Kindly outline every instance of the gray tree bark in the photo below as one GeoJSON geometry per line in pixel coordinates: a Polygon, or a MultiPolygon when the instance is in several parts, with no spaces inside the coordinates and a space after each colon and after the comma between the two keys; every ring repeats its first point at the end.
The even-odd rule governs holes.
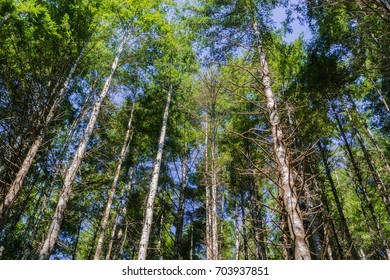
{"type": "Polygon", "coordinates": [[[174,259],[180,259],[180,251],[182,239],[183,231],[184,214],[185,210],[185,193],[187,177],[188,167],[188,158],[187,154],[183,157],[182,164],[182,175],[179,194],[179,202],[177,216],[176,229],[175,238],[174,255],[174,259]]]}
{"type": "Polygon", "coordinates": [[[171,97],[172,85],[167,94],[167,101],[165,107],[159,141],[158,144],[158,149],[154,165],[150,187],[149,194],[147,200],[146,208],[144,218],[143,227],[140,241],[138,255],[138,260],[146,260],[148,247],[151,228],[153,220],[153,208],[155,199],[157,192],[158,182],[160,169],[162,158],[168,119],[170,102],[171,102],[171,97]]]}
{"type": "Polygon", "coordinates": [[[283,203],[287,213],[287,220],[290,234],[293,241],[294,249],[294,257],[298,260],[310,260],[310,250],[306,240],[306,235],[304,227],[303,220],[298,204],[298,197],[296,191],[294,172],[290,165],[287,146],[286,145],[282,128],[280,124],[280,120],[277,107],[276,97],[271,86],[272,85],[268,63],[266,56],[266,54],[260,41],[260,34],[257,23],[255,20],[253,27],[258,43],[257,49],[260,61],[260,76],[262,84],[264,87],[264,95],[266,102],[272,133],[273,150],[275,154],[280,180],[280,186],[283,203]]]}

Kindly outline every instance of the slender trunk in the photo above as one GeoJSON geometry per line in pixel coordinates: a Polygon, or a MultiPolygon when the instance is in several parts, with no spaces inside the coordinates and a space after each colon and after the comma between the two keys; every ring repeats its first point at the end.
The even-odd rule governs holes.
{"type": "Polygon", "coordinates": [[[40,252],[40,259],[49,259],[51,253],[57,241],[65,211],[72,191],[72,185],[77,172],[80,165],[90,138],[96,123],[103,101],[107,94],[116,69],[117,69],[120,56],[124,48],[128,35],[126,34],[121,42],[112,65],[110,73],[104,85],[103,89],[99,98],[94,105],[89,121],[83,136],[79,143],[79,146],[71,164],[66,173],[61,195],[60,195],[52,222],[49,229],[47,236],[40,252]]]}
{"type": "Polygon", "coordinates": [[[283,244],[283,252],[282,250],[283,255],[283,259],[287,260],[291,260],[293,255],[292,249],[291,246],[291,238],[289,238],[288,231],[287,220],[287,216],[285,211],[282,212],[280,219],[280,228],[282,229],[281,236],[281,240],[283,244]]]}
{"type": "Polygon", "coordinates": [[[158,259],[161,260],[163,259],[162,252],[162,239],[164,223],[164,215],[162,212],[160,219],[159,233],[159,237],[157,247],[158,259]]]}
{"type": "Polygon", "coordinates": [[[193,222],[192,215],[191,217],[191,231],[190,246],[189,259],[192,260],[193,260],[193,251],[194,243],[193,236],[194,238],[193,222]]]}
{"type": "Polygon", "coordinates": [[[247,230],[246,219],[245,206],[243,205],[244,201],[244,196],[241,192],[241,202],[240,206],[241,210],[242,228],[243,232],[243,237],[244,255],[244,259],[247,260],[249,259],[249,250],[248,245],[247,230]]]}
{"type": "Polygon", "coordinates": [[[115,240],[116,231],[117,227],[117,215],[115,215],[114,220],[114,225],[111,231],[110,240],[109,242],[107,251],[105,259],[108,260],[110,259],[114,242],[115,240]]]}
{"type": "Polygon", "coordinates": [[[215,112],[215,102],[213,102],[212,107],[211,135],[211,194],[211,252],[212,250],[211,257],[214,261],[218,259],[218,231],[217,208],[217,181],[216,158],[216,135],[215,112]]]}
{"type": "Polygon", "coordinates": [[[379,193],[382,200],[384,204],[388,214],[389,219],[390,217],[390,199],[388,195],[388,191],[387,187],[383,181],[381,176],[379,172],[377,170],[373,163],[371,153],[367,150],[362,136],[360,132],[355,126],[353,120],[353,119],[349,110],[344,104],[348,117],[353,127],[356,137],[361,148],[363,152],[365,161],[366,161],[370,171],[378,187],[379,193]]]}
{"type": "Polygon", "coordinates": [[[239,224],[238,215],[238,202],[236,201],[235,211],[234,213],[235,231],[235,250],[234,255],[235,260],[239,260],[240,248],[239,224]]]}
{"type": "Polygon", "coordinates": [[[323,250],[321,259],[326,259],[326,253],[328,256],[328,260],[333,260],[332,245],[331,247],[330,241],[330,237],[329,239],[330,232],[328,223],[327,222],[324,226],[324,237],[325,243],[323,247],[323,250]]]}
{"type": "Polygon", "coordinates": [[[182,164],[182,175],[180,187],[179,201],[179,205],[178,209],[176,227],[175,239],[174,254],[174,259],[180,259],[180,251],[182,239],[183,227],[184,218],[185,206],[185,193],[187,176],[188,166],[188,158],[187,154],[183,157],[182,164]]]}
{"type": "MultiPolygon", "coordinates": [[[[354,245],[344,213],[344,211],[340,200],[337,191],[336,187],[331,174],[331,171],[326,154],[326,151],[321,142],[318,142],[318,146],[321,153],[321,156],[322,160],[325,170],[326,176],[330,185],[332,194],[337,207],[342,227],[347,243],[347,244],[350,249],[351,255],[353,259],[358,259],[358,255],[354,245]]],[[[340,257],[343,258],[344,254],[342,251],[338,253],[340,253],[340,257]]],[[[328,205],[327,203],[326,206],[328,205]]]]}
{"type": "Polygon", "coordinates": [[[251,214],[251,222],[255,241],[256,251],[256,259],[267,259],[266,253],[265,238],[265,230],[263,222],[263,210],[261,204],[261,197],[257,188],[254,176],[250,150],[249,141],[245,140],[246,144],[246,154],[248,169],[250,174],[248,179],[249,183],[250,190],[251,214]]]}
{"type": "Polygon", "coordinates": [[[282,191],[282,196],[288,219],[287,220],[290,233],[294,247],[294,257],[298,260],[307,260],[311,259],[310,254],[310,250],[305,238],[306,238],[302,215],[298,206],[298,198],[295,184],[294,173],[291,169],[288,156],[288,152],[278,113],[276,97],[271,86],[272,85],[268,63],[265,52],[260,42],[260,34],[257,23],[256,21],[253,26],[256,35],[258,39],[258,51],[260,62],[260,71],[262,84],[264,87],[264,94],[266,101],[272,133],[273,148],[276,158],[280,180],[280,187],[282,191]]]}
{"type": "Polygon", "coordinates": [[[171,98],[172,84],[168,90],[167,97],[167,101],[165,107],[163,118],[162,126],[159,139],[157,155],[155,161],[150,185],[150,189],[147,201],[141,238],[140,241],[138,255],[138,260],[145,260],[146,258],[153,218],[153,208],[155,199],[157,192],[158,182],[160,169],[162,158],[168,119],[169,109],[171,98]]]}
{"type": "MultiPolygon", "coordinates": [[[[381,148],[376,140],[374,135],[370,128],[368,126],[365,121],[362,121],[363,126],[365,129],[366,135],[367,135],[374,146],[377,152],[380,156],[381,160],[384,165],[384,167],[389,174],[390,172],[390,165],[384,153],[382,148],[381,148]]],[[[355,104],[353,102],[353,106],[356,114],[358,114],[358,117],[363,120],[363,118],[357,108],[355,104]]]]}
{"type": "Polygon", "coordinates": [[[83,221],[83,217],[80,222],[77,230],[77,234],[75,243],[72,255],[72,260],[76,260],[77,250],[78,245],[80,237],[80,235],[82,227],[83,221]]]}
{"type": "MultiPolygon", "coordinates": [[[[119,253],[119,257],[120,255],[121,259],[123,259],[124,249],[125,244],[127,239],[127,235],[129,226],[129,223],[126,219],[125,224],[125,228],[122,240],[120,244],[119,253]]],[[[134,257],[134,251],[135,249],[133,248],[132,260],[134,257]]]]}
{"type": "MultiPolygon", "coordinates": [[[[49,128],[50,123],[55,115],[57,110],[64,98],[69,84],[75,72],[77,67],[81,60],[86,50],[88,43],[88,41],[80,52],[69,72],[67,77],[63,84],[50,109],[46,117],[42,128],[41,128],[37,137],[34,141],[29,149],[25,158],[12,184],[5,197],[3,204],[0,205],[0,229],[3,226],[7,217],[7,213],[9,209],[12,205],[21,188],[22,188],[23,182],[29,170],[38,151],[49,128]]],[[[56,94],[55,92],[52,94],[56,94]]]]}
{"type": "Polygon", "coordinates": [[[122,167],[123,162],[128,151],[129,145],[131,141],[132,135],[131,131],[132,127],[132,123],[135,106],[136,98],[135,96],[132,106],[130,115],[127,126],[127,130],[125,136],[117,165],[113,181],[108,196],[108,198],[104,214],[102,219],[100,232],[94,258],[95,260],[99,259],[101,254],[105,233],[111,210],[111,208],[115,194],[118,182],[122,167]]]}
{"type": "MultiPolygon", "coordinates": [[[[321,216],[317,213],[321,211],[321,209],[315,210],[314,204],[315,206],[315,204],[313,200],[311,191],[310,191],[308,186],[305,184],[303,187],[306,199],[306,204],[308,215],[308,228],[310,228],[311,240],[314,248],[314,252],[313,253],[315,257],[315,259],[319,260],[322,258],[322,254],[323,248],[320,235],[319,236],[320,230],[318,229],[322,226],[319,225],[318,219],[321,216]]],[[[315,193],[319,193],[317,192],[314,190],[315,193]]],[[[303,177],[302,175],[301,173],[301,177],[303,177]]],[[[321,225],[323,224],[322,222],[321,225]]]]}
{"type": "Polygon", "coordinates": [[[114,252],[114,259],[117,259],[119,253],[119,254],[122,259],[123,253],[123,247],[126,240],[128,224],[127,219],[127,209],[129,202],[129,198],[132,185],[133,178],[134,172],[134,168],[132,164],[129,168],[128,173],[128,178],[127,189],[126,186],[123,190],[122,194],[123,200],[122,204],[123,206],[121,212],[121,218],[119,222],[118,229],[118,233],[116,239],[116,244],[114,252]],[[119,251],[118,251],[117,247],[120,243],[119,247],[119,251]],[[125,232],[124,234],[122,233],[125,232]]]}
{"type": "Polygon", "coordinates": [[[359,198],[364,200],[372,218],[373,223],[377,233],[382,241],[382,245],[386,252],[386,257],[390,260],[390,250],[386,239],[381,228],[377,215],[373,206],[370,198],[367,193],[361,173],[360,169],[356,161],[346,136],[340,119],[337,113],[333,104],[330,105],[333,111],[339,130],[344,142],[350,161],[352,165],[355,176],[357,180],[356,194],[357,194],[359,198]]]}
{"type": "Polygon", "coordinates": [[[209,123],[208,122],[208,114],[206,111],[205,132],[205,156],[204,154],[205,162],[205,195],[206,199],[205,203],[206,213],[206,259],[208,260],[212,259],[212,247],[211,249],[212,240],[211,236],[212,236],[211,232],[212,226],[211,227],[212,221],[211,223],[212,219],[211,210],[211,198],[210,194],[209,175],[209,169],[208,164],[209,166],[208,157],[208,139],[209,135],[208,130],[209,123]]]}

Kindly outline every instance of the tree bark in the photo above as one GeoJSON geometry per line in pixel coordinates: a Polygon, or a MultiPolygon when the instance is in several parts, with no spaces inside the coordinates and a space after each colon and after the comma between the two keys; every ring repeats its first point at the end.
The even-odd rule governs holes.
{"type": "Polygon", "coordinates": [[[116,214],[113,220],[114,224],[112,229],[111,231],[110,240],[108,246],[106,255],[105,259],[108,260],[110,259],[114,242],[115,240],[115,236],[117,232],[116,233],[117,225],[117,216],[116,214]]]}
{"type": "Polygon", "coordinates": [[[116,69],[117,69],[120,56],[123,51],[128,35],[126,32],[120,44],[113,62],[112,64],[110,73],[105,83],[99,99],[95,103],[87,126],[85,130],[84,134],[79,143],[79,146],[71,164],[67,170],[62,190],[48,233],[41,250],[40,251],[40,259],[49,259],[51,253],[57,241],[65,211],[72,191],[72,185],[75,177],[84,155],[88,143],[96,123],[103,101],[107,94],[116,69]]]}
{"type": "MultiPolygon", "coordinates": [[[[211,257],[213,260],[217,260],[219,256],[218,253],[218,237],[217,202],[217,182],[216,159],[216,148],[215,143],[216,131],[215,118],[213,115],[212,119],[212,123],[211,148],[211,253],[211,257]]],[[[214,111],[212,114],[214,115],[214,111]]]]}
{"type": "Polygon", "coordinates": [[[272,132],[273,149],[275,154],[280,180],[280,187],[282,191],[282,197],[284,206],[286,210],[288,219],[287,220],[290,233],[294,246],[294,257],[298,260],[310,260],[310,250],[306,240],[306,235],[303,222],[303,219],[298,206],[298,197],[296,191],[294,172],[291,167],[288,156],[288,150],[285,141],[278,113],[276,97],[271,86],[272,85],[268,63],[266,58],[266,54],[260,41],[260,33],[256,20],[253,24],[253,28],[256,36],[258,45],[257,47],[260,63],[260,76],[264,91],[263,93],[265,98],[272,132]]]}
{"type": "Polygon", "coordinates": [[[205,172],[204,176],[205,180],[205,196],[206,224],[206,259],[208,260],[212,259],[212,240],[211,236],[212,236],[211,230],[212,228],[211,223],[212,225],[211,204],[211,200],[209,180],[209,173],[208,150],[208,141],[209,135],[208,131],[209,123],[208,116],[208,112],[206,112],[205,131],[205,153],[204,157],[205,163],[205,172]]]}
{"type": "Polygon", "coordinates": [[[171,98],[172,84],[168,90],[167,97],[167,101],[165,107],[163,118],[162,126],[158,145],[158,149],[154,165],[150,187],[149,194],[147,200],[146,208],[144,218],[143,227],[140,241],[138,255],[138,260],[145,260],[147,256],[147,252],[152,223],[153,221],[153,208],[155,199],[157,192],[158,182],[160,169],[162,158],[168,119],[170,102],[171,102],[171,98]]]}
{"type": "Polygon", "coordinates": [[[235,247],[234,258],[235,260],[239,260],[240,256],[240,235],[239,228],[238,211],[238,202],[236,201],[235,211],[234,214],[235,232],[235,247]]]}
{"type": "Polygon", "coordinates": [[[180,259],[180,252],[182,240],[183,228],[184,217],[185,207],[185,193],[187,177],[188,167],[188,158],[187,154],[185,154],[182,161],[182,175],[180,187],[179,202],[177,216],[176,229],[175,236],[174,257],[174,259],[180,259]]]}
{"type": "Polygon", "coordinates": [[[136,96],[135,97],[132,106],[127,126],[127,129],[120,154],[111,188],[108,195],[108,198],[104,214],[102,219],[99,237],[95,253],[94,259],[97,260],[99,259],[101,254],[105,233],[111,210],[111,208],[115,194],[118,182],[122,167],[123,162],[128,151],[129,146],[132,138],[132,131],[131,133],[134,110],[135,110],[136,96]]]}

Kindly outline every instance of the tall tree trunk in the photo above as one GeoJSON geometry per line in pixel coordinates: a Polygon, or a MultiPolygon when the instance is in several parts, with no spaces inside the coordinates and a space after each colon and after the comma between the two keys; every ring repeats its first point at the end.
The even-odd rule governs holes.
{"type": "Polygon", "coordinates": [[[163,236],[164,218],[164,213],[161,213],[160,219],[159,232],[159,237],[157,247],[158,258],[159,260],[163,260],[162,251],[162,240],[163,236]]]}
{"type": "Polygon", "coordinates": [[[129,202],[130,191],[131,191],[134,172],[134,168],[132,163],[129,168],[128,173],[127,187],[124,188],[122,194],[123,200],[122,204],[123,206],[121,210],[121,217],[119,221],[118,229],[114,249],[114,254],[113,252],[114,259],[118,259],[118,255],[119,255],[121,259],[123,255],[123,250],[124,244],[126,240],[128,226],[127,215],[127,209],[129,202]]]}
{"type": "Polygon", "coordinates": [[[180,252],[182,240],[183,228],[184,217],[185,207],[185,193],[187,177],[188,167],[188,156],[189,155],[185,154],[182,161],[182,175],[180,187],[179,202],[177,216],[176,229],[175,236],[174,255],[174,259],[180,259],[180,252]]]}
{"type": "Polygon", "coordinates": [[[361,122],[365,130],[365,133],[368,137],[374,146],[377,152],[380,156],[381,160],[382,161],[387,172],[390,173],[390,165],[384,153],[382,148],[381,148],[376,140],[374,135],[373,133],[367,124],[364,120],[364,118],[360,112],[359,112],[357,107],[354,101],[350,96],[349,98],[350,102],[352,103],[355,114],[357,114],[358,118],[358,119],[362,120],[361,122]]]}
{"type": "MultiPolygon", "coordinates": [[[[370,198],[367,193],[366,187],[365,187],[361,172],[359,167],[352,152],[352,150],[348,141],[339,116],[333,104],[331,102],[331,107],[338,126],[339,130],[344,142],[346,150],[353,168],[354,173],[357,180],[356,193],[360,199],[364,200],[365,203],[369,211],[373,221],[375,229],[381,240],[383,246],[386,252],[387,259],[390,259],[390,251],[387,240],[384,236],[383,232],[380,225],[377,215],[373,206],[370,198]]],[[[355,181],[354,178],[351,180],[355,181]]]]}
{"type": "Polygon", "coordinates": [[[257,22],[255,20],[253,27],[258,43],[257,49],[260,61],[260,76],[262,84],[264,87],[264,96],[266,101],[272,133],[273,150],[275,154],[280,180],[280,187],[282,191],[282,196],[288,219],[287,220],[290,233],[294,247],[294,257],[298,260],[311,260],[309,247],[305,240],[306,236],[302,216],[298,204],[298,197],[296,191],[294,172],[290,165],[288,152],[278,113],[276,97],[271,86],[272,85],[268,63],[266,58],[266,54],[260,41],[260,34],[257,22]]]}
{"type": "MultiPolygon", "coordinates": [[[[75,72],[77,67],[85,53],[88,43],[87,42],[79,54],[69,72],[58,94],[54,100],[46,117],[43,125],[40,130],[38,135],[30,147],[24,160],[20,167],[18,172],[7,193],[4,201],[0,206],[0,230],[4,224],[7,217],[7,213],[12,204],[19,192],[22,187],[25,178],[40,147],[49,128],[51,122],[64,98],[69,84],[75,72]]],[[[54,90],[55,92],[57,87],[56,86],[54,90]]],[[[56,94],[54,91],[53,93],[55,96],[56,94]]]]}
{"type": "Polygon", "coordinates": [[[390,202],[389,193],[386,185],[382,179],[382,177],[375,166],[374,166],[371,154],[367,149],[362,136],[358,128],[355,126],[354,121],[350,112],[345,103],[344,104],[345,110],[352,125],[357,139],[360,146],[363,152],[364,156],[364,158],[375,181],[379,191],[380,196],[384,204],[388,214],[388,218],[390,218],[390,202]]]}
{"type": "Polygon", "coordinates": [[[80,235],[84,219],[82,216],[82,220],[81,218],[77,231],[76,241],[75,242],[72,254],[72,260],[76,260],[77,252],[77,248],[79,243],[80,235]]]}
{"type": "Polygon", "coordinates": [[[243,235],[244,259],[247,260],[249,259],[249,253],[248,242],[247,233],[246,216],[244,202],[245,200],[244,195],[245,194],[241,193],[241,201],[240,205],[241,211],[242,227],[243,235]]]}
{"type": "Polygon", "coordinates": [[[212,124],[211,147],[211,250],[212,252],[211,257],[213,260],[217,260],[219,256],[218,253],[218,231],[217,208],[217,182],[216,159],[216,155],[215,136],[216,132],[215,123],[215,119],[213,116],[212,124]]]}
{"type": "Polygon", "coordinates": [[[234,258],[235,260],[239,260],[240,250],[240,235],[239,228],[238,211],[238,202],[236,201],[235,211],[234,214],[235,232],[235,247],[234,258]]]}
{"type": "Polygon", "coordinates": [[[107,94],[116,69],[117,69],[120,56],[123,51],[128,35],[126,32],[120,44],[113,62],[112,64],[110,73],[105,83],[99,99],[95,103],[87,126],[85,130],[84,134],[79,143],[79,146],[71,164],[67,170],[62,190],[48,233],[41,250],[40,251],[40,259],[49,259],[51,253],[57,241],[65,211],[72,191],[72,185],[75,177],[84,155],[88,143],[96,123],[103,101],[107,94]]]}
{"type": "Polygon", "coordinates": [[[206,112],[205,131],[205,153],[204,157],[205,163],[205,172],[204,176],[205,184],[205,196],[206,224],[206,259],[208,260],[212,259],[212,237],[211,239],[212,234],[211,229],[212,229],[211,200],[210,189],[209,178],[208,145],[208,140],[209,136],[208,129],[209,125],[208,116],[208,112],[206,112]]]}
{"type": "Polygon", "coordinates": [[[143,227],[140,241],[138,255],[138,260],[145,260],[147,256],[147,252],[149,241],[150,234],[153,220],[153,208],[155,199],[157,192],[158,182],[160,169],[162,158],[168,119],[169,109],[171,98],[172,85],[171,84],[167,94],[167,101],[165,107],[163,118],[162,126],[158,145],[158,149],[154,165],[150,187],[149,194],[147,200],[146,208],[144,218],[143,227]]]}
{"type": "MultiPolygon", "coordinates": [[[[340,200],[337,191],[335,184],[332,177],[331,171],[326,153],[326,151],[321,142],[318,142],[318,146],[321,153],[321,157],[325,170],[326,176],[330,185],[332,194],[339,214],[340,220],[342,227],[347,243],[349,250],[350,248],[351,255],[353,259],[358,259],[358,255],[354,245],[344,213],[344,211],[340,200]]],[[[342,259],[345,254],[343,253],[345,252],[339,252],[342,259]]],[[[328,205],[327,203],[326,206],[328,205]]]]}
{"type": "Polygon", "coordinates": [[[99,260],[102,249],[105,233],[111,210],[111,208],[115,194],[118,182],[122,167],[123,162],[128,151],[129,146],[132,138],[132,133],[131,131],[132,127],[132,123],[136,100],[136,96],[135,95],[131,110],[130,115],[127,126],[127,129],[120,154],[111,188],[108,195],[108,198],[104,214],[102,219],[100,232],[94,258],[95,260],[99,260]]]}
{"type": "Polygon", "coordinates": [[[117,215],[115,215],[113,221],[114,223],[113,228],[112,228],[109,242],[105,259],[108,260],[110,259],[114,242],[115,241],[115,237],[117,232],[117,215]]]}

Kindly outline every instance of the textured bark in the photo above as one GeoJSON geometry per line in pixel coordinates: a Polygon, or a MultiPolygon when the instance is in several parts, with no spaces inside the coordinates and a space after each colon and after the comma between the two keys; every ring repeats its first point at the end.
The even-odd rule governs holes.
{"type": "Polygon", "coordinates": [[[75,177],[84,155],[88,143],[96,123],[103,101],[107,94],[116,69],[117,69],[120,56],[123,51],[128,35],[126,34],[122,40],[117,51],[116,55],[112,64],[110,73],[105,83],[99,98],[95,103],[87,126],[83,135],[79,143],[79,145],[71,164],[67,170],[61,194],[47,235],[41,250],[40,251],[40,259],[49,259],[51,253],[57,241],[65,211],[72,192],[72,185],[75,177]]]}
{"type": "Polygon", "coordinates": [[[110,214],[113,201],[122,167],[123,162],[128,151],[129,145],[131,141],[132,137],[132,124],[135,107],[136,98],[135,96],[132,106],[127,126],[127,130],[124,139],[123,143],[118,162],[116,168],[114,178],[110,189],[108,195],[108,199],[106,205],[105,211],[102,219],[100,231],[98,241],[96,248],[94,259],[97,260],[100,258],[101,253],[106,229],[110,214]]]}
{"type": "Polygon", "coordinates": [[[295,184],[294,173],[289,163],[288,152],[278,114],[276,98],[271,86],[272,82],[271,81],[268,63],[264,49],[260,42],[260,34],[257,22],[254,22],[253,27],[257,40],[258,45],[257,49],[260,61],[260,76],[264,91],[263,93],[266,100],[267,109],[272,132],[272,137],[273,149],[275,154],[278,171],[280,179],[280,187],[282,191],[282,196],[284,207],[285,207],[288,219],[287,219],[289,230],[294,246],[294,257],[298,260],[310,260],[310,252],[309,247],[306,241],[306,236],[302,216],[298,204],[298,198],[295,184]]]}
{"type": "MultiPolygon", "coordinates": [[[[53,93],[56,97],[46,117],[43,125],[40,130],[38,135],[30,147],[17,174],[8,191],[5,197],[4,203],[0,205],[0,229],[3,226],[7,217],[7,213],[12,204],[19,192],[22,187],[25,178],[41,145],[46,134],[49,128],[51,122],[64,98],[69,84],[75,72],[77,67],[85,53],[88,43],[87,43],[80,52],[69,72],[58,94],[53,93]]],[[[55,87],[55,91],[57,87],[55,87]]]]}
{"type": "Polygon", "coordinates": [[[151,228],[153,220],[153,208],[155,199],[157,192],[158,182],[160,169],[162,158],[168,119],[170,102],[171,102],[171,95],[172,85],[167,94],[167,100],[164,111],[162,126],[159,140],[158,145],[158,149],[154,165],[150,187],[149,194],[147,200],[146,208],[144,218],[143,227],[140,241],[138,255],[138,260],[145,260],[147,256],[147,253],[151,228]]]}
{"type": "Polygon", "coordinates": [[[185,193],[187,177],[188,167],[188,157],[186,154],[183,158],[182,163],[182,172],[181,176],[182,176],[181,180],[179,198],[179,202],[177,216],[176,229],[175,236],[174,255],[174,259],[180,259],[180,252],[182,240],[183,228],[184,217],[185,207],[185,193]]]}

